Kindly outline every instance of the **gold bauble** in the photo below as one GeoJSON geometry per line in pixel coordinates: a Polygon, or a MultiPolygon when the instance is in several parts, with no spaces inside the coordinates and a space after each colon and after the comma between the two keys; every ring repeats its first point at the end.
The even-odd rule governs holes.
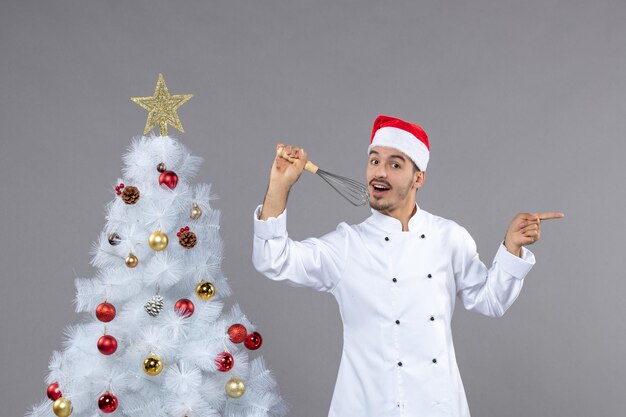
{"type": "Polygon", "coordinates": [[[70,400],[66,398],[60,397],[54,401],[52,408],[55,415],[59,417],[69,417],[73,410],[73,408],[70,400]]]}
{"type": "Polygon", "coordinates": [[[228,396],[235,398],[239,398],[244,394],[245,390],[245,386],[244,382],[240,379],[235,377],[233,377],[227,381],[225,385],[225,390],[228,396]]]}
{"type": "Polygon", "coordinates": [[[216,291],[214,285],[210,282],[202,281],[197,284],[195,291],[198,297],[203,300],[207,301],[214,297],[216,291]]]}
{"type": "Polygon", "coordinates": [[[137,266],[139,261],[137,257],[131,252],[126,258],[125,261],[126,266],[130,268],[133,268],[137,266]]]}
{"type": "Polygon", "coordinates": [[[151,376],[155,376],[161,373],[163,366],[162,361],[155,355],[149,355],[144,361],[144,370],[147,374],[151,376]]]}
{"type": "Polygon", "coordinates": [[[198,205],[197,203],[193,203],[193,208],[192,206],[190,217],[194,220],[198,219],[202,215],[202,211],[198,205]]]}
{"type": "Polygon", "coordinates": [[[161,251],[165,249],[168,245],[168,235],[163,232],[158,230],[150,234],[148,241],[149,245],[153,250],[157,251],[161,251]]]}

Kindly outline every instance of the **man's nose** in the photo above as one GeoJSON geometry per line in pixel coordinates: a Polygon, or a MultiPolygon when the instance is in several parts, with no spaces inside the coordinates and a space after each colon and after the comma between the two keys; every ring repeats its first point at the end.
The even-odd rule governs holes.
{"type": "Polygon", "coordinates": [[[386,178],[386,170],[384,166],[384,164],[379,164],[377,165],[376,165],[373,171],[374,177],[377,178],[386,178]]]}

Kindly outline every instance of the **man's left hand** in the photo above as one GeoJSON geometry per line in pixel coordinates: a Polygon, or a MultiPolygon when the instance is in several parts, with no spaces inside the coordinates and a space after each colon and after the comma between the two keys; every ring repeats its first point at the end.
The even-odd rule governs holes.
{"type": "Polygon", "coordinates": [[[542,213],[518,213],[511,223],[506,233],[504,243],[508,251],[519,257],[521,254],[521,247],[535,242],[540,239],[541,225],[541,220],[563,218],[565,214],[558,212],[546,212],[542,213]]]}

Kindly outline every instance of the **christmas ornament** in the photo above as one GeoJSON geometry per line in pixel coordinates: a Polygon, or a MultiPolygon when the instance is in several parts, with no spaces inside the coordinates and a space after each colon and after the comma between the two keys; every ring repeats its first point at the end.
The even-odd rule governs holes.
{"type": "Polygon", "coordinates": [[[167,247],[168,243],[168,235],[163,232],[158,230],[150,234],[148,241],[149,245],[153,250],[158,251],[162,251],[167,247]]]}
{"type": "Polygon", "coordinates": [[[227,372],[231,370],[233,368],[234,364],[234,359],[233,357],[230,353],[226,352],[222,352],[216,357],[215,361],[218,370],[222,372],[227,372]]]}
{"type": "Polygon", "coordinates": [[[177,113],[178,109],[193,96],[192,94],[178,95],[170,95],[166,85],[162,74],[159,74],[154,96],[148,97],[134,97],[130,99],[149,112],[144,131],[144,135],[158,125],[160,137],[168,135],[168,124],[172,125],[176,129],[184,133],[183,127],[177,113]]]}
{"type": "Polygon", "coordinates": [[[108,236],[108,241],[110,245],[115,246],[119,245],[121,243],[121,239],[119,235],[117,233],[113,233],[108,236]]]}
{"type": "Polygon", "coordinates": [[[180,315],[184,317],[189,317],[193,314],[194,310],[194,305],[192,301],[188,299],[181,299],[176,302],[174,307],[176,312],[180,315]]]}
{"type": "Polygon", "coordinates": [[[120,183],[119,185],[115,187],[115,190],[117,195],[121,195],[123,190],[125,186],[123,183],[120,183]]]}
{"type": "Polygon", "coordinates": [[[104,335],[99,338],[97,344],[98,350],[105,355],[110,355],[114,353],[117,349],[117,341],[114,336],[108,335],[104,335]]]}
{"type": "Polygon", "coordinates": [[[118,405],[118,401],[116,396],[108,392],[104,393],[106,394],[101,395],[98,401],[98,406],[101,411],[105,413],[111,413],[116,410],[118,405]]]}
{"type": "Polygon", "coordinates": [[[55,400],[52,407],[54,414],[58,417],[66,417],[70,416],[73,410],[72,406],[71,401],[62,397],[55,400]]]}
{"type": "Polygon", "coordinates": [[[156,317],[160,313],[163,308],[164,303],[164,299],[161,295],[156,294],[149,299],[144,306],[145,311],[152,317],[156,317]]]}
{"type": "Polygon", "coordinates": [[[247,334],[247,329],[241,324],[237,323],[230,326],[227,331],[230,339],[233,343],[239,343],[243,342],[246,338],[247,334]]]}
{"type": "Polygon", "coordinates": [[[190,231],[188,226],[181,228],[177,235],[179,238],[179,242],[184,248],[188,249],[192,248],[196,245],[197,241],[196,235],[190,231]]]}
{"type": "Polygon", "coordinates": [[[138,188],[134,186],[127,186],[129,187],[125,187],[123,192],[122,193],[122,198],[125,203],[129,205],[133,205],[134,204],[139,200],[140,196],[140,192],[138,188]]]}
{"type": "Polygon", "coordinates": [[[145,373],[151,376],[155,376],[161,373],[163,366],[162,362],[159,357],[153,354],[149,355],[144,361],[144,369],[145,373]]]}
{"type": "Polygon", "coordinates": [[[261,347],[262,343],[262,339],[261,334],[257,332],[253,332],[253,333],[248,334],[245,340],[244,344],[247,348],[251,350],[255,350],[261,347]]]}
{"type": "Polygon", "coordinates": [[[58,383],[55,382],[47,386],[47,394],[48,398],[54,401],[61,397],[62,397],[62,393],[59,388],[58,383]]]}
{"type": "Polygon", "coordinates": [[[202,281],[197,284],[195,291],[198,297],[203,300],[207,301],[214,297],[216,291],[215,287],[211,282],[202,281]]]}
{"type": "Polygon", "coordinates": [[[138,264],[138,259],[132,252],[126,257],[125,262],[126,266],[130,268],[135,268],[138,264]]]}
{"type": "Polygon", "coordinates": [[[109,322],[114,319],[116,314],[116,310],[114,306],[106,301],[97,306],[96,311],[96,316],[100,321],[105,322],[109,322]]]}
{"type": "Polygon", "coordinates": [[[166,169],[165,164],[162,162],[158,164],[156,169],[157,169],[158,172],[162,173],[167,170],[166,169]]]}
{"type": "Polygon", "coordinates": [[[164,171],[159,177],[159,183],[160,185],[164,185],[171,189],[175,188],[178,182],[178,177],[176,173],[172,171],[164,171]]]}
{"type": "Polygon", "coordinates": [[[202,211],[198,205],[198,204],[194,202],[193,205],[192,210],[191,208],[190,218],[194,220],[198,219],[202,215],[202,211]]]}
{"type": "Polygon", "coordinates": [[[245,386],[244,382],[240,379],[235,377],[231,377],[225,385],[225,390],[228,396],[235,398],[239,398],[244,394],[245,390],[245,386]]]}

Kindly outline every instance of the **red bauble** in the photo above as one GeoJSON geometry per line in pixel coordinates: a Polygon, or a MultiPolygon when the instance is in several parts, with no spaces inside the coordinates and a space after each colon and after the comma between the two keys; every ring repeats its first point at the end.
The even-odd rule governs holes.
{"type": "Polygon", "coordinates": [[[98,406],[101,411],[105,413],[112,413],[117,409],[118,403],[116,396],[108,392],[102,395],[101,395],[98,401],[98,406]]]}
{"type": "Polygon", "coordinates": [[[230,353],[226,352],[222,352],[216,357],[215,362],[219,371],[224,372],[230,371],[233,368],[234,364],[234,359],[232,355],[230,353]]]}
{"type": "Polygon", "coordinates": [[[104,335],[99,338],[97,344],[98,350],[105,355],[111,355],[116,351],[117,347],[117,341],[114,336],[108,335],[104,335]]]}
{"type": "Polygon", "coordinates": [[[177,186],[178,181],[178,177],[176,173],[172,171],[165,171],[159,175],[159,184],[162,185],[166,185],[168,188],[173,189],[177,186]]]}
{"type": "Polygon", "coordinates": [[[188,317],[192,315],[195,309],[194,305],[192,301],[188,299],[181,299],[176,302],[174,307],[176,312],[180,315],[184,317],[188,317]]]}
{"type": "Polygon", "coordinates": [[[47,388],[47,394],[48,398],[54,401],[59,398],[62,397],[62,393],[59,388],[58,383],[54,383],[50,384],[47,388]]]}
{"type": "Polygon", "coordinates": [[[251,350],[255,350],[261,347],[262,343],[262,339],[261,335],[257,332],[253,332],[253,333],[248,334],[246,338],[244,343],[247,348],[251,350]]]}
{"type": "Polygon", "coordinates": [[[116,315],[116,311],[115,307],[111,304],[107,302],[103,302],[97,306],[96,311],[96,316],[100,321],[105,322],[110,322],[116,315]]]}
{"type": "Polygon", "coordinates": [[[241,324],[237,323],[230,326],[228,330],[228,334],[230,339],[233,343],[239,343],[243,342],[246,338],[247,334],[247,329],[241,324]]]}

